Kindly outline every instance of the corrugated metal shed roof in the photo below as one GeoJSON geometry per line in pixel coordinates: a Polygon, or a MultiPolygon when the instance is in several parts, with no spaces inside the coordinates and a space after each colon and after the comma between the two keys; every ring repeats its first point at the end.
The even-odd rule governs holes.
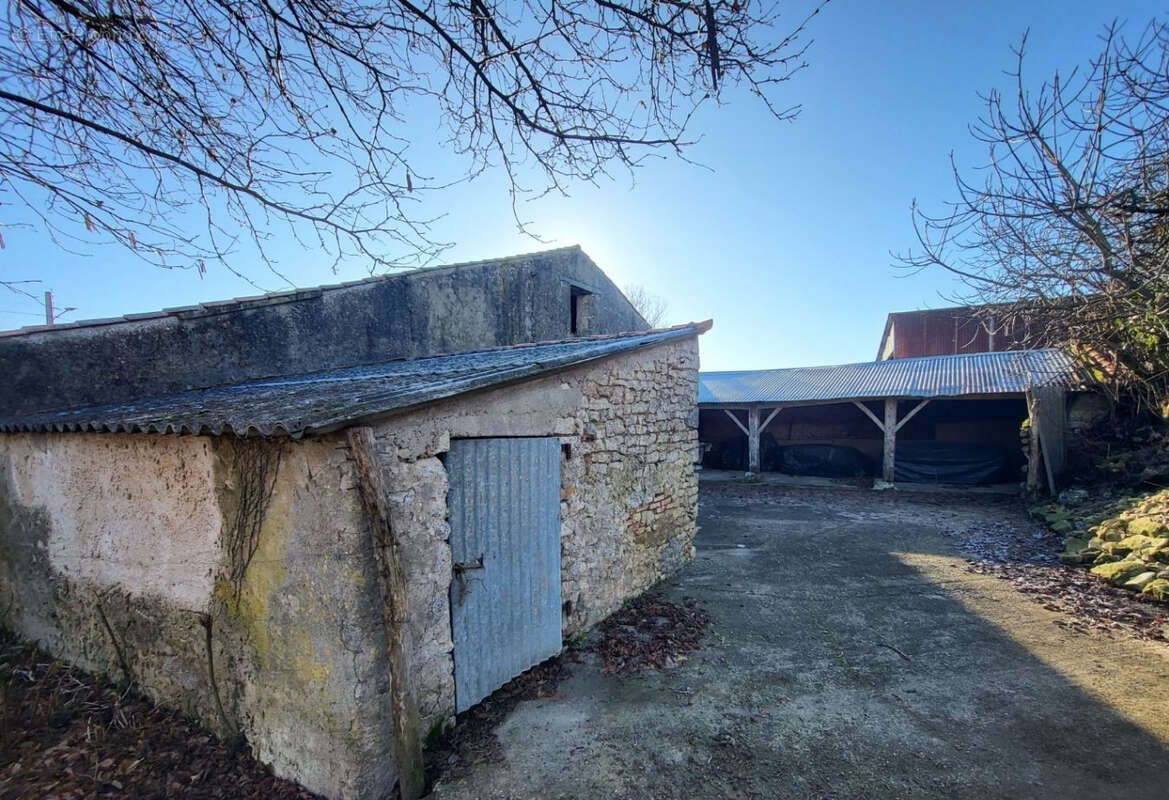
{"type": "Polygon", "coordinates": [[[1073,389],[1083,383],[1073,360],[1058,350],[1026,350],[897,359],[833,366],[726,372],[704,372],[700,374],[699,403],[704,404],[792,403],[891,397],[912,398],[933,398],[981,395],[1022,394],[1031,384],[1056,382],[1073,389]]]}
{"type": "Polygon", "coordinates": [[[37,413],[0,419],[0,432],[65,431],[219,434],[225,433],[299,436],[336,427],[355,420],[517,380],[654,345],[698,335],[709,328],[709,323],[695,323],[662,330],[519,346],[441,356],[397,361],[204,389],[121,404],[37,413]]]}

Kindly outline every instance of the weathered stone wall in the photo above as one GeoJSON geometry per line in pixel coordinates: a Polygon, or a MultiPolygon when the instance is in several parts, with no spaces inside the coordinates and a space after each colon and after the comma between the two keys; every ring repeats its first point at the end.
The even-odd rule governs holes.
{"type": "MultiPolygon", "coordinates": [[[[113,434],[0,434],[0,621],[70,662],[115,676],[125,673],[158,702],[182,709],[224,735],[241,730],[256,755],[277,772],[331,798],[385,796],[395,779],[385,643],[376,566],[353,464],[341,433],[304,441],[113,434]],[[208,620],[212,630],[210,654],[205,641],[208,620]],[[209,676],[212,659],[217,679],[213,690],[209,676]]],[[[483,436],[556,436],[562,441],[561,544],[565,634],[578,633],[692,557],[698,488],[692,465],[696,449],[697,339],[687,339],[595,362],[549,377],[437,403],[376,424],[379,457],[388,476],[391,523],[400,542],[408,583],[413,680],[427,729],[446,723],[454,713],[454,687],[448,591],[451,579],[446,471],[441,459],[453,438],[483,436]]]]}
{"type": "Polygon", "coordinates": [[[648,326],[601,270],[576,246],[548,252],[446,268],[427,269],[350,284],[212,304],[104,324],[64,325],[0,335],[0,415],[135,400],[143,397],[278,375],[297,374],[364,363],[570,337],[571,295],[574,286],[594,292],[588,326],[580,334],[624,332],[644,329],[648,326]]]}
{"type": "Polygon", "coordinates": [[[443,723],[454,711],[454,688],[448,588],[452,577],[445,473],[440,460],[454,437],[556,436],[568,447],[562,462],[561,541],[565,635],[578,633],[618,608],[623,601],[679,568],[693,556],[692,540],[696,530],[697,482],[693,467],[697,444],[697,339],[690,339],[575,368],[546,378],[429,405],[422,409],[388,419],[375,427],[380,456],[397,486],[392,521],[410,580],[411,623],[415,656],[413,674],[422,698],[422,714],[428,726],[443,723]]]}
{"type": "Polygon", "coordinates": [[[394,779],[380,600],[369,537],[351,464],[339,439],[299,442],[134,435],[0,435],[0,609],[3,623],[70,662],[117,677],[126,672],[150,697],[194,716],[221,734],[244,733],[256,755],[277,772],[331,797],[360,797],[385,792],[394,779]],[[216,686],[225,714],[221,717],[211,688],[205,621],[211,621],[216,686]]]}

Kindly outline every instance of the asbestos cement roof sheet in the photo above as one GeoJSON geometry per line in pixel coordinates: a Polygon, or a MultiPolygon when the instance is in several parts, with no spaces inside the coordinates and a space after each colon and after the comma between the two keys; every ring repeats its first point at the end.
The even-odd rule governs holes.
{"type": "Polygon", "coordinates": [[[984,395],[1022,395],[1030,385],[1056,383],[1070,389],[1080,387],[1084,383],[1072,359],[1060,351],[1048,349],[994,352],[898,359],[831,366],[724,372],[704,372],[700,374],[699,404],[807,403],[882,398],[955,398],[984,395]]]}
{"type": "Polygon", "coordinates": [[[695,323],[662,330],[518,346],[374,364],[295,376],[274,378],[142,399],[136,402],[34,413],[0,418],[0,432],[120,432],[299,436],[336,428],[361,419],[477,390],[539,376],[557,370],[675,340],[696,336],[708,329],[710,323],[695,323]]]}

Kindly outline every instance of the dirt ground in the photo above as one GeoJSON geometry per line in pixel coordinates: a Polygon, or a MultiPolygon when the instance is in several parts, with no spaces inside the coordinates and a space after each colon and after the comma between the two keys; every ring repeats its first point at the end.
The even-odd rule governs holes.
{"type": "Polygon", "coordinates": [[[433,795],[440,798],[959,798],[1167,798],[1169,790],[1169,644],[1129,634],[1129,630],[1069,625],[1068,612],[1019,590],[1013,581],[969,569],[962,537],[1041,537],[1014,503],[997,498],[707,483],[702,488],[697,561],[663,587],[663,597],[679,604],[693,598],[711,619],[702,647],[672,669],[605,675],[599,659],[584,654],[554,690],[520,702],[497,724],[498,753],[442,778],[433,795]]]}

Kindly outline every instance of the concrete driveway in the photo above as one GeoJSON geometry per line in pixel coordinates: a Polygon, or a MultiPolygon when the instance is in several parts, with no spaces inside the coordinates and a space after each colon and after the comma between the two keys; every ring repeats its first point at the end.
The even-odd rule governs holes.
{"type": "Polygon", "coordinates": [[[1070,632],[1054,624],[1061,616],[1032,601],[1004,580],[968,572],[945,530],[998,522],[1025,526],[1015,508],[985,500],[759,486],[703,486],[698,559],[664,589],[669,599],[696,598],[712,617],[704,647],[678,668],[623,677],[604,676],[593,662],[578,663],[556,697],[524,702],[495,729],[505,757],[497,763],[480,764],[435,791],[442,798],[898,798],[1169,798],[1169,647],[1124,636],[1070,632]]]}

